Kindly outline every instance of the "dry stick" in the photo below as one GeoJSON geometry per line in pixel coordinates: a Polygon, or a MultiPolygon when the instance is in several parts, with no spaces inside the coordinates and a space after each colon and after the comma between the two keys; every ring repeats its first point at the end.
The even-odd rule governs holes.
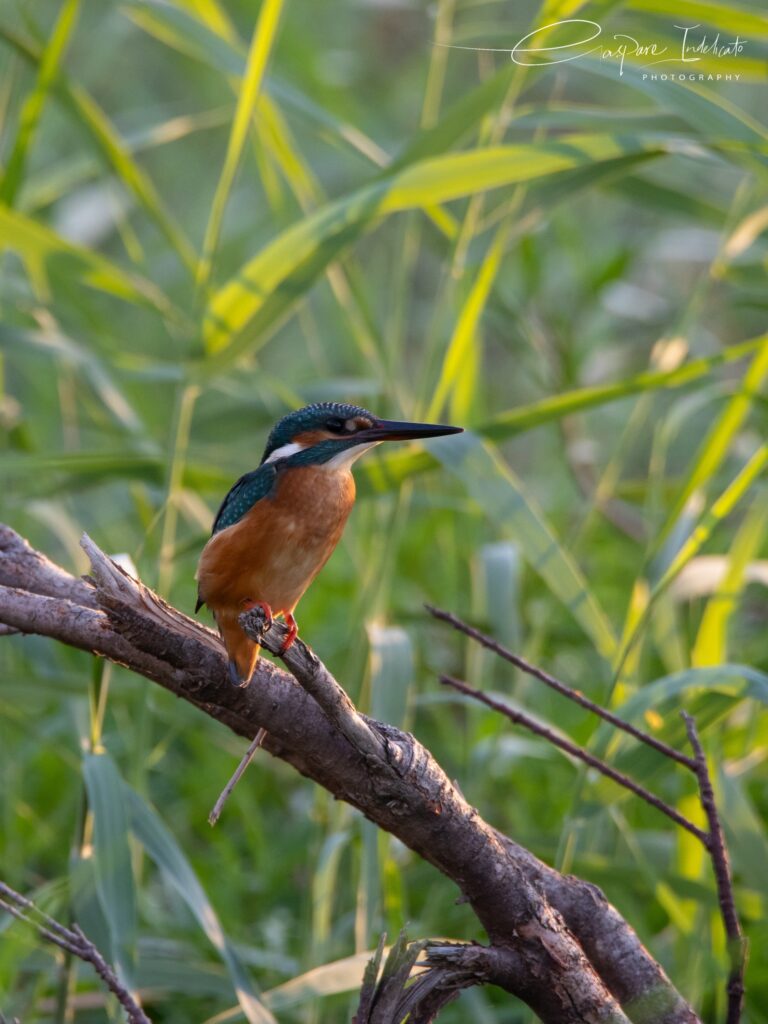
{"type": "Polygon", "coordinates": [[[127,989],[122,985],[114,971],[96,947],[76,924],[69,930],[37,907],[32,901],[0,882],[0,907],[17,919],[34,927],[43,938],[67,952],[90,964],[108,988],[116,997],[126,1012],[128,1024],[152,1024],[149,1019],[127,989]]]}
{"type": "Polygon", "coordinates": [[[661,741],[637,728],[630,723],[590,700],[581,693],[527,661],[490,637],[466,623],[451,613],[427,604],[426,608],[434,617],[447,623],[528,674],[538,679],[559,693],[669,758],[696,772],[696,765],[695,761],[661,741]]]}
{"type": "Polygon", "coordinates": [[[549,728],[540,724],[527,715],[455,678],[443,675],[439,681],[501,713],[515,723],[542,737],[555,746],[592,767],[621,786],[629,790],[695,836],[707,847],[709,847],[707,834],[665,802],[623,773],[615,769],[577,745],[559,735],[549,728]]]}
{"type": "Polygon", "coordinates": [[[684,711],[680,713],[684,720],[688,737],[695,756],[696,773],[699,786],[701,803],[709,825],[709,830],[707,846],[712,860],[721,912],[728,941],[728,949],[731,966],[727,986],[728,1001],[727,1024],[737,1024],[741,1016],[744,994],[744,975],[746,963],[745,943],[736,909],[728,855],[705,755],[693,718],[684,711]]]}
{"type": "Polygon", "coordinates": [[[244,773],[250,762],[266,737],[267,731],[262,727],[258,731],[254,739],[248,748],[235,771],[221,793],[208,817],[209,824],[213,827],[217,823],[226,802],[237,783],[244,773]]]}

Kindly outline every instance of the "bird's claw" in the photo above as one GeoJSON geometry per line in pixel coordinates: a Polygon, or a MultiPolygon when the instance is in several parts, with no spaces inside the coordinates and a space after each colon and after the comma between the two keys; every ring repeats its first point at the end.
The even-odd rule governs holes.
{"type": "MultiPolygon", "coordinates": [[[[265,602],[245,599],[240,603],[244,613],[255,610],[259,611],[261,621],[258,627],[262,635],[270,629],[275,619],[270,605],[265,602]]],[[[283,616],[288,631],[277,653],[281,657],[292,646],[298,635],[298,626],[295,619],[291,613],[285,612],[283,616]]]]}
{"type": "Polygon", "coordinates": [[[284,618],[288,631],[278,653],[279,656],[283,656],[293,644],[298,635],[298,626],[295,619],[292,614],[285,612],[284,618]]]}
{"type": "Polygon", "coordinates": [[[256,601],[249,599],[245,599],[240,603],[244,613],[254,610],[258,610],[263,621],[262,631],[267,632],[272,626],[274,617],[270,605],[262,601],[256,601]]]}

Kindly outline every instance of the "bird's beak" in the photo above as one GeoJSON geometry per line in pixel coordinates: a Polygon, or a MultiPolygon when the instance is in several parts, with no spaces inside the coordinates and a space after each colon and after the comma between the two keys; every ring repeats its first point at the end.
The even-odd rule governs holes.
{"type": "Polygon", "coordinates": [[[419,423],[403,421],[379,420],[370,428],[359,431],[354,435],[354,440],[362,443],[384,441],[408,440],[422,438],[429,438],[463,432],[463,428],[448,425],[419,423]]]}

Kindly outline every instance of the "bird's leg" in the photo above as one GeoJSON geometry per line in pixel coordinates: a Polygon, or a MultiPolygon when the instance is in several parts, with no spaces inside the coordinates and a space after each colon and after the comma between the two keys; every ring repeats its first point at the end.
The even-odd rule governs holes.
{"type": "Polygon", "coordinates": [[[296,621],[292,614],[286,611],[283,615],[284,620],[288,628],[288,632],[283,642],[279,651],[280,657],[291,647],[298,635],[298,626],[296,621]]]}
{"type": "Polygon", "coordinates": [[[241,601],[241,606],[243,611],[249,611],[255,608],[260,608],[265,619],[265,630],[270,628],[272,624],[274,616],[270,605],[262,601],[246,598],[241,601]]]}
{"type": "MultiPolygon", "coordinates": [[[[244,611],[249,611],[255,608],[259,608],[265,620],[265,631],[271,627],[274,617],[272,609],[266,602],[255,600],[249,598],[241,600],[241,606],[244,611]]],[[[282,644],[278,654],[283,655],[292,645],[298,635],[298,626],[294,617],[290,612],[284,611],[282,615],[288,628],[288,632],[282,644]]]]}

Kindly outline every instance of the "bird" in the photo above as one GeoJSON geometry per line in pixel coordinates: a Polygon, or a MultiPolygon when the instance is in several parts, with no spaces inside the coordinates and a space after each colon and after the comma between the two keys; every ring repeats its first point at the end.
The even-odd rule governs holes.
{"type": "Polygon", "coordinates": [[[198,596],[196,612],[205,604],[212,613],[228,655],[230,680],[239,687],[250,683],[259,655],[259,645],[246,635],[238,621],[242,612],[259,606],[268,623],[281,615],[289,628],[280,655],[290,647],[299,632],[293,613],[300,599],[330,557],[340,539],[355,499],[355,486],[350,467],[365,452],[385,441],[408,440],[460,433],[462,427],[382,419],[358,405],[322,401],[289,413],[277,422],[270,433],[258,468],[240,477],[224,498],[213,523],[212,534],[201,554],[197,570],[198,596]]]}

